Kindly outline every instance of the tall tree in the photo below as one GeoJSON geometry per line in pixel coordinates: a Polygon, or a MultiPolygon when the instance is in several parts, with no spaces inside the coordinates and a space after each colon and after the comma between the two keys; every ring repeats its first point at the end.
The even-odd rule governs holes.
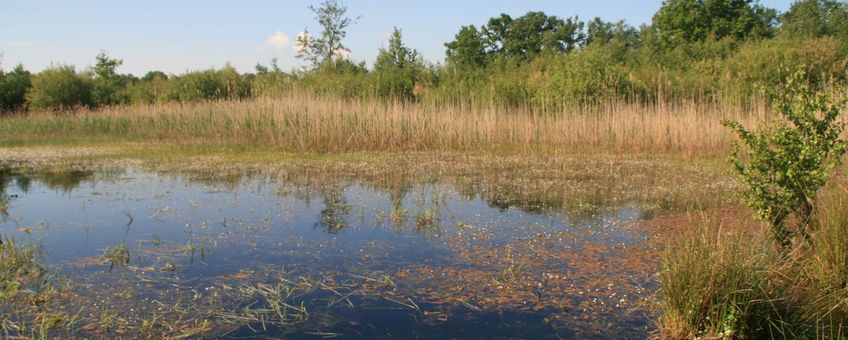
{"type": "Polygon", "coordinates": [[[92,98],[95,105],[111,105],[118,104],[121,100],[118,94],[124,86],[122,77],[117,74],[116,70],[118,66],[122,65],[123,60],[110,58],[103,50],[96,57],[96,63],[93,68],[95,77],[92,90],[92,98]]]}
{"type": "Polygon", "coordinates": [[[659,32],[661,42],[666,46],[673,47],[681,44],[704,41],[708,39],[719,39],[729,38],[740,40],[751,38],[768,37],[772,35],[776,22],[777,14],[775,10],[760,5],[757,0],[666,0],[653,18],[653,25],[659,32]]]}
{"type": "Polygon", "coordinates": [[[401,30],[395,27],[389,41],[389,46],[386,48],[381,48],[376,59],[374,66],[374,71],[377,77],[377,90],[380,95],[386,97],[412,98],[414,95],[413,90],[418,78],[424,67],[420,53],[413,49],[407,47],[403,44],[401,30]]]}
{"type": "Polygon", "coordinates": [[[395,27],[390,37],[388,48],[381,48],[379,51],[375,62],[374,69],[378,71],[384,69],[393,68],[402,69],[410,67],[421,62],[421,57],[417,50],[406,47],[403,43],[401,30],[395,27]]]}
{"type": "Polygon", "coordinates": [[[446,44],[447,50],[448,62],[456,64],[469,65],[482,65],[491,57],[505,57],[524,61],[532,59],[543,53],[557,53],[568,52],[581,45],[585,42],[584,24],[575,17],[564,20],[555,16],[549,16],[542,12],[530,12],[515,19],[506,14],[491,18],[479,31],[473,26],[463,26],[453,41],[446,44]]]}
{"type": "Polygon", "coordinates": [[[342,3],[337,0],[324,0],[319,7],[311,6],[309,8],[315,15],[315,20],[318,22],[322,29],[320,36],[316,37],[312,37],[306,29],[303,34],[299,34],[296,40],[298,51],[297,57],[309,61],[316,67],[333,60],[334,57],[343,57],[351,52],[341,43],[347,33],[347,28],[351,25],[355,23],[357,18],[351,18],[347,16],[347,7],[342,3]]]}
{"type": "Polygon", "coordinates": [[[460,30],[456,35],[454,40],[445,44],[446,48],[447,60],[448,64],[464,67],[476,67],[484,65],[486,58],[485,44],[481,32],[473,25],[468,26],[462,26],[460,30]]]}
{"type": "Polygon", "coordinates": [[[790,36],[797,37],[809,37],[838,36],[848,41],[848,3],[834,0],[799,0],[792,4],[789,10],[780,18],[781,26],[781,32],[790,36]]]}
{"type": "Polygon", "coordinates": [[[483,27],[483,35],[488,49],[491,53],[513,57],[525,60],[530,59],[544,52],[554,53],[567,52],[582,44],[585,38],[583,31],[584,24],[576,18],[568,18],[564,20],[555,16],[549,16],[542,12],[529,12],[523,16],[515,19],[506,14],[490,19],[487,25],[483,27]]]}
{"type": "Polygon", "coordinates": [[[587,23],[587,33],[585,41],[586,45],[595,44],[605,45],[615,41],[622,43],[627,47],[631,47],[637,44],[639,39],[639,31],[633,27],[628,25],[622,20],[615,22],[606,22],[597,17],[587,23]]]}

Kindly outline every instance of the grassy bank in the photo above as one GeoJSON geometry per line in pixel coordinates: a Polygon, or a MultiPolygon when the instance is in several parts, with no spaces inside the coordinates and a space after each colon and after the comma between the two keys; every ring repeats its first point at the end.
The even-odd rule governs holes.
{"type": "Polygon", "coordinates": [[[788,254],[782,253],[769,234],[766,226],[738,218],[730,219],[716,215],[701,215],[689,221],[693,227],[670,241],[661,258],[661,280],[659,329],[663,337],[674,338],[804,338],[843,339],[848,337],[848,261],[848,203],[845,199],[848,187],[834,188],[820,199],[819,208],[813,223],[816,231],[807,245],[788,254]]]}
{"type": "Polygon", "coordinates": [[[220,147],[291,152],[432,151],[469,151],[480,150],[526,152],[552,149],[558,152],[589,152],[602,150],[625,153],[659,153],[692,156],[712,156],[725,154],[733,134],[719,124],[722,119],[735,119],[749,126],[758,126],[766,120],[768,110],[762,106],[749,110],[729,105],[685,104],[645,106],[618,102],[542,115],[516,109],[502,109],[467,106],[434,106],[425,104],[316,98],[304,92],[275,99],[258,99],[190,104],[162,104],[147,106],[113,107],[95,111],[86,110],[70,113],[42,113],[0,119],[0,146],[50,145],[101,145],[135,143],[150,143],[200,147],[220,147]]]}

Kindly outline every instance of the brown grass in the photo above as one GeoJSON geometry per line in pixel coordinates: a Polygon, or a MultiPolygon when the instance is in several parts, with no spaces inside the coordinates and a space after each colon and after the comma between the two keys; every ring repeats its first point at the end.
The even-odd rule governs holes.
{"type": "Polygon", "coordinates": [[[231,101],[188,104],[173,103],[145,106],[113,107],[95,111],[83,110],[66,114],[42,113],[0,119],[0,145],[89,144],[123,142],[156,142],[272,148],[292,152],[402,151],[410,150],[425,151],[510,150],[520,152],[555,150],[568,152],[593,151],[681,154],[685,156],[724,155],[734,136],[719,123],[723,119],[735,119],[750,127],[762,124],[769,116],[764,104],[748,109],[730,105],[685,103],[681,104],[642,105],[617,102],[590,108],[577,108],[553,114],[538,114],[515,108],[485,108],[472,106],[436,106],[414,103],[364,101],[320,98],[304,93],[292,93],[278,98],[260,98],[243,101],[231,101]]]}

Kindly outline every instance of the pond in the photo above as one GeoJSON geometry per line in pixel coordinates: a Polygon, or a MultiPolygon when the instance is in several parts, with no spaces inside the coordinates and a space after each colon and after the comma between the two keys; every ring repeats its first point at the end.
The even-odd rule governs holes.
{"type": "Polygon", "coordinates": [[[428,338],[645,338],[654,329],[646,301],[655,291],[655,260],[652,235],[640,221],[651,216],[636,202],[569,210],[564,205],[489,190],[486,186],[434,180],[412,185],[384,186],[353,180],[292,181],[260,173],[218,177],[149,171],[130,166],[119,170],[82,171],[62,170],[47,171],[1,170],[0,185],[10,201],[0,229],[3,239],[40,246],[43,264],[66,291],[51,306],[73,322],[52,334],[81,337],[166,335],[229,338],[261,337],[428,338]]]}

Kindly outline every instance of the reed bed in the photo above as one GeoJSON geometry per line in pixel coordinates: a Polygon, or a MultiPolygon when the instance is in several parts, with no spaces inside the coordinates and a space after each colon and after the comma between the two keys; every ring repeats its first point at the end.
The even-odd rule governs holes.
{"type": "Polygon", "coordinates": [[[127,142],[150,142],[268,148],[290,152],[513,150],[519,152],[547,149],[562,151],[596,151],[685,154],[690,156],[724,154],[734,136],[719,123],[723,119],[736,119],[746,126],[758,126],[768,121],[769,111],[765,104],[756,104],[747,108],[726,104],[685,103],[650,105],[614,102],[596,106],[574,108],[552,113],[538,113],[529,109],[488,107],[473,105],[436,105],[417,103],[366,101],[317,97],[308,93],[293,92],[278,98],[258,98],[242,101],[220,101],[188,104],[176,103],[116,107],[60,113],[34,113],[0,119],[0,144],[8,146],[48,144],[81,144],[127,142]]]}

